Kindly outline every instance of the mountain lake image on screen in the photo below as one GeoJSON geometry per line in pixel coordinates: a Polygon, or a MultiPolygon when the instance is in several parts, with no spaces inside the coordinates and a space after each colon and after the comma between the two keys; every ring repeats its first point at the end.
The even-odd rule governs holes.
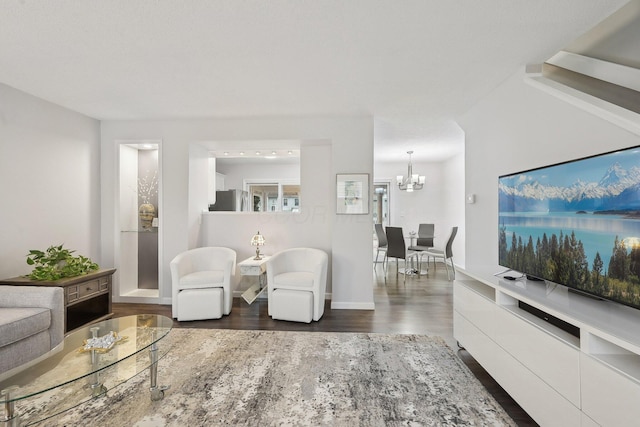
{"type": "Polygon", "coordinates": [[[500,266],[640,309],[640,146],[625,149],[499,177],[499,226],[498,253],[500,266]]]}

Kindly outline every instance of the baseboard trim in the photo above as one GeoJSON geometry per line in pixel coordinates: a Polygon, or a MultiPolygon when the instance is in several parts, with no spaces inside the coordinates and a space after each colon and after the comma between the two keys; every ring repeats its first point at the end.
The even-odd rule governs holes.
{"type": "Polygon", "coordinates": [[[332,301],[331,305],[331,309],[339,309],[362,310],[375,310],[375,303],[373,302],[368,303],[360,302],[340,302],[332,301]]]}

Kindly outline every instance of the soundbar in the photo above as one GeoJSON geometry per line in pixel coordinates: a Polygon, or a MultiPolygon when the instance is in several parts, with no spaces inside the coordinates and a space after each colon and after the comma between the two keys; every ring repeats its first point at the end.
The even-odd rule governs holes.
{"type": "Polygon", "coordinates": [[[518,307],[527,312],[553,325],[578,338],[580,338],[580,330],[578,327],[549,314],[539,309],[521,301],[518,302],[518,307]]]}

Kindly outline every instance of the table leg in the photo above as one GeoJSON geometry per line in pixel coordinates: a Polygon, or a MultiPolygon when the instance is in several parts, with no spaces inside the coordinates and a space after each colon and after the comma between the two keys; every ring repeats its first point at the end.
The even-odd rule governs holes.
{"type": "MultiPolygon", "coordinates": [[[[153,342],[149,351],[150,355],[150,392],[152,401],[158,401],[164,399],[164,391],[168,389],[171,386],[157,386],[158,366],[158,350],[157,343],[153,342]]],[[[154,339],[155,342],[155,336],[154,339]]]]}
{"type": "MultiPolygon", "coordinates": [[[[92,397],[97,397],[102,395],[107,392],[107,388],[101,383],[100,378],[100,374],[97,370],[98,366],[98,359],[99,355],[96,351],[92,349],[91,352],[91,358],[92,368],[94,372],[91,377],[91,382],[90,386],[91,392],[92,397]]],[[[96,338],[100,327],[91,327],[90,330],[92,334],[92,338],[96,338]]]]}
{"type": "Polygon", "coordinates": [[[412,256],[408,256],[405,260],[405,267],[404,274],[412,276],[413,275],[419,275],[419,271],[415,268],[414,264],[414,260],[415,256],[411,255],[412,256]],[[411,265],[407,268],[406,264],[408,260],[410,264],[411,265]]]}
{"type": "Polygon", "coordinates": [[[19,427],[20,421],[18,416],[15,410],[15,406],[14,401],[11,400],[11,392],[17,388],[17,386],[12,386],[0,391],[0,400],[4,402],[4,415],[0,419],[0,426],[5,427],[19,427]]]}

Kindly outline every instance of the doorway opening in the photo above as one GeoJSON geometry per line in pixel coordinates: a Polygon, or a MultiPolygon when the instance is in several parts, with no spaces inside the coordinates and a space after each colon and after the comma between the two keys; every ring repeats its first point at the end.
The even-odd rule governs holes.
{"type": "Polygon", "coordinates": [[[374,182],[373,189],[373,220],[374,224],[379,223],[385,228],[389,225],[390,218],[389,195],[390,182],[374,182]]]}

